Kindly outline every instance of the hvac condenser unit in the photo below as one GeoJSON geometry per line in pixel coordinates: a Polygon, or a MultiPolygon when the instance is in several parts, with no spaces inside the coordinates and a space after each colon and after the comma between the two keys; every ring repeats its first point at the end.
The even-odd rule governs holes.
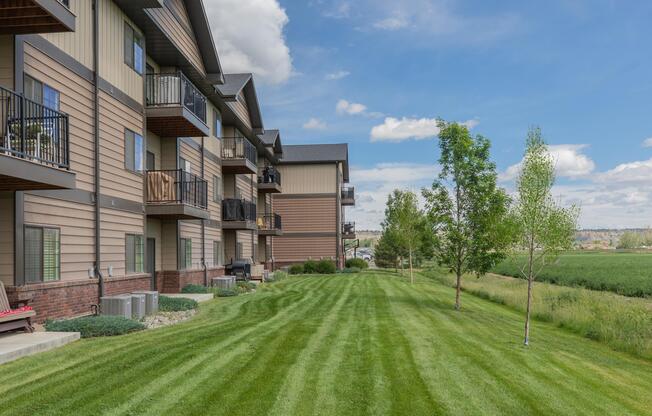
{"type": "Polygon", "coordinates": [[[234,276],[224,276],[220,277],[215,277],[211,279],[211,283],[213,287],[216,287],[222,289],[228,289],[234,287],[236,284],[236,277],[234,276]]]}
{"type": "Polygon", "coordinates": [[[115,296],[101,297],[101,315],[121,316],[126,318],[131,319],[132,313],[132,300],[131,295],[119,295],[115,296]]]}
{"type": "Polygon", "coordinates": [[[131,294],[132,310],[132,319],[141,319],[145,316],[146,312],[146,294],[131,294]]]}
{"type": "Polygon", "coordinates": [[[154,314],[158,312],[159,298],[159,293],[156,291],[137,291],[133,294],[142,294],[146,296],[146,314],[149,315],[154,314]]]}

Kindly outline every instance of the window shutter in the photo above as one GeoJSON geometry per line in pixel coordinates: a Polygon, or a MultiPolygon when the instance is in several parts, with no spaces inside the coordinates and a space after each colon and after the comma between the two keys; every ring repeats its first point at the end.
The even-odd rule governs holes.
{"type": "Polygon", "coordinates": [[[134,268],[135,272],[142,273],[144,272],[144,237],[141,235],[137,235],[135,238],[135,266],[134,268]]]}
{"type": "Polygon", "coordinates": [[[43,229],[43,281],[49,281],[58,280],[60,277],[60,231],[57,229],[43,229]]]}
{"type": "Polygon", "coordinates": [[[190,269],[192,266],[192,240],[190,239],[186,239],[186,246],[185,248],[186,252],[185,257],[186,255],[186,269],[190,269]]]}
{"type": "Polygon", "coordinates": [[[125,22],[124,27],[124,63],[133,68],[134,66],[134,32],[131,26],[125,22]]]}

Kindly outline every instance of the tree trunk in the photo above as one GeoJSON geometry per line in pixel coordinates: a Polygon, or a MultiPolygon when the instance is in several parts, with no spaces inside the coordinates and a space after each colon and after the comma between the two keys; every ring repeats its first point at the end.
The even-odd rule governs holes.
{"type": "Polygon", "coordinates": [[[456,294],[455,309],[459,311],[461,308],[460,298],[461,292],[461,284],[462,280],[461,277],[461,272],[457,270],[456,275],[456,294]]]}
{"type": "Polygon", "coordinates": [[[524,345],[528,346],[529,344],[530,315],[531,313],[532,291],[533,281],[533,259],[534,253],[532,239],[531,242],[529,251],[528,266],[528,279],[527,298],[526,315],[525,326],[524,345]]]}
{"type": "Polygon", "coordinates": [[[413,272],[412,255],[412,251],[410,248],[409,253],[409,262],[410,274],[410,278],[411,284],[414,284],[413,272]]]}
{"type": "Polygon", "coordinates": [[[404,258],[400,257],[399,258],[401,269],[401,274],[403,277],[404,273],[404,264],[403,259],[404,258]]]}

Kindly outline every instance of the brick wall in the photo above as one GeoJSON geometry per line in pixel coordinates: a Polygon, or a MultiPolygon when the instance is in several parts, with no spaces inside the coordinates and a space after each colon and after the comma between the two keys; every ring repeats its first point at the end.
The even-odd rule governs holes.
{"type": "MultiPolygon", "coordinates": [[[[171,270],[167,271],[160,271],[156,273],[157,285],[157,290],[162,293],[179,293],[183,287],[189,284],[204,285],[204,274],[203,270],[192,270],[188,271],[171,270]]],[[[224,276],[224,267],[207,269],[208,281],[213,277],[224,276]]]]}

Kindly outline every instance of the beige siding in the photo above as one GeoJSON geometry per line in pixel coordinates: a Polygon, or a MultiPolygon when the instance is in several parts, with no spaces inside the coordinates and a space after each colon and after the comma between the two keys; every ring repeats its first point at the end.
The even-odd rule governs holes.
{"type": "Polygon", "coordinates": [[[162,161],[161,157],[162,153],[161,141],[160,137],[153,133],[147,130],[147,151],[148,151],[154,154],[155,162],[155,169],[160,170],[162,165],[162,161]]]}
{"type": "Polygon", "coordinates": [[[100,47],[99,68],[100,76],[138,102],[143,103],[144,77],[124,63],[124,23],[129,23],[138,33],[139,30],[112,0],[99,0],[99,11],[100,15],[99,30],[100,47]]]}
{"type": "Polygon", "coordinates": [[[213,177],[217,176],[221,184],[222,181],[220,167],[221,166],[210,159],[205,159],[205,178],[208,183],[208,206],[210,213],[211,219],[219,221],[221,220],[221,201],[214,202],[214,184],[213,177]]]}
{"type": "Polygon", "coordinates": [[[177,154],[176,139],[168,138],[161,138],[161,162],[160,169],[167,170],[172,170],[177,169],[177,154]]]}
{"type": "Polygon", "coordinates": [[[105,208],[101,208],[101,233],[100,243],[102,248],[101,257],[101,269],[105,276],[109,276],[107,271],[109,266],[113,266],[113,276],[124,276],[126,273],[126,234],[130,234],[143,235],[143,215],[134,213],[105,208]]]}
{"type": "Polygon", "coordinates": [[[174,43],[184,55],[200,73],[205,74],[203,63],[200,52],[192,32],[187,31],[166,6],[161,8],[149,9],[146,11],[150,16],[166,33],[166,34],[174,43]]]}
{"type": "Polygon", "coordinates": [[[225,255],[225,261],[227,264],[231,262],[231,260],[235,258],[236,233],[237,232],[227,230],[223,232],[223,236],[225,255]]]}
{"type": "Polygon", "coordinates": [[[94,146],[93,135],[94,131],[93,108],[93,91],[91,83],[78,76],[29,44],[25,44],[25,73],[49,85],[60,92],[60,99],[61,111],[70,115],[69,121],[70,127],[70,156],[71,170],[76,173],[77,188],[90,191],[94,189],[93,179],[94,165],[94,146]]]}
{"type": "Polygon", "coordinates": [[[183,142],[181,142],[180,149],[180,156],[187,161],[190,162],[191,168],[191,173],[200,176],[201,170],[201,154],[200,150],[198,150],[183,142]]]}
{"type": "Polygon", "coordinates": [[[147,218],[147,238],[155,238],[155,270],[158,271],[162,270],[162,232],[161,221],[157,219],[151,218],[147,218]]]}
{"type": "Polygon", "coordinates": [[[321,165],[289,165],[277,166],[282,178],[283,194],[299,194],[328,193],[332,194],[336,193],[337,188],[336,179],[336,167],[334,163],[321,165]]]}
{"type": "Polygon", "coordinates": [[[14,90],[14,36],[10,35],[0,35],[0,86],[14,90]]]}
{"type": "Polygon", "coordinates": [[[92,69],[93,65],[93,21],[92,2],[89,0],[70,0],[70,9],[76,15],[75,32],[43,34],[41,36],[78,61],[88,68],[92,69]]]}
{"type": "Polygon", "coordinates": [[[274,237],[273,246],[273,255],[276,262],[302,262],[309,259],[336,258],[336,237],[296,237],[284,236],[282,237],[274,237]]]}
{"type": "Polygon", "coordinates": [[[256,201],[257,189],[257,182],[252,183],[254,175],[237,174],[235,178],[235,186],[239,191],[241,196],[245,199],[251,201],[256,201]]]}
{"type": "Polygon", "coordinates": [[[107,195],[135,201],[143,202],[143,179],[141,174],[127,170],[125,166],[125,130],[129,129],[142,135],[143,116],[103,92],[100,92],[100,131],[101,173],[100,178],[101,193],[107,195]]]}
{"type": "Polygon", "coordinates": [[[243,91],[238,94],[236,102],[229,102],[227,103],[229,106],[243,122],[250,130],[252,126],[250,118],[249,111],[243,91]]]}
{"type": "Polygon", "coordinates": [[[10,192],[2,192],[0,195],[0,280],[6,285],[14,285],[14,242],[13,238],[14,234],[14,225],[13,221],[14,217],[13,213],[14,209],[14,194],[10,192]]]}
{"type": "Polygon", "coordinates": [[[215,266],[213,252],[213,241],[222,241],[222,233],[220,229],[216,228],[209,227],[205,227],[205,235],[206,241],[205,252],[205,256],[206,264],[210,267],[215,266]]]}
{"type": "Polygon", "coordinates": [[[242,259],[248,259],[252,258],[253,254],[252,235],[251,231],[237,231],[237,242],[242,244],[243,249],[242,254],[242,259]]]}
{"type": "Polygon", "coordinates": [[[161,222],[161,263],[162,270],[177,270],[177,223],[174,221],[161,222]]]}
{"type": "Polygon", "coordinates": [[[36,225],[56,227],[60,229],[61,247],[61,280],[67,280],[88,278],[88,269],[94,265],[94,206],[69,202],[26,194],[24,212],[26,225],[36,225]]]}
{"type": "Polygon", "coordinates": [[[336,200],[334,196],[332,197],[288,198],[274,198],[274,205],[275,212],[282,216],[283,232],[329,232],[334,233],[337,231],[336,222],[336,200]]]}
{"type": "Polygon", "coordinates": [[[190,238],[192,241],[192,260],[191,269],[195,270],[202,268],[201,263],[201,226],[199,221],[180,221],[180,238],[190,238]]]}

